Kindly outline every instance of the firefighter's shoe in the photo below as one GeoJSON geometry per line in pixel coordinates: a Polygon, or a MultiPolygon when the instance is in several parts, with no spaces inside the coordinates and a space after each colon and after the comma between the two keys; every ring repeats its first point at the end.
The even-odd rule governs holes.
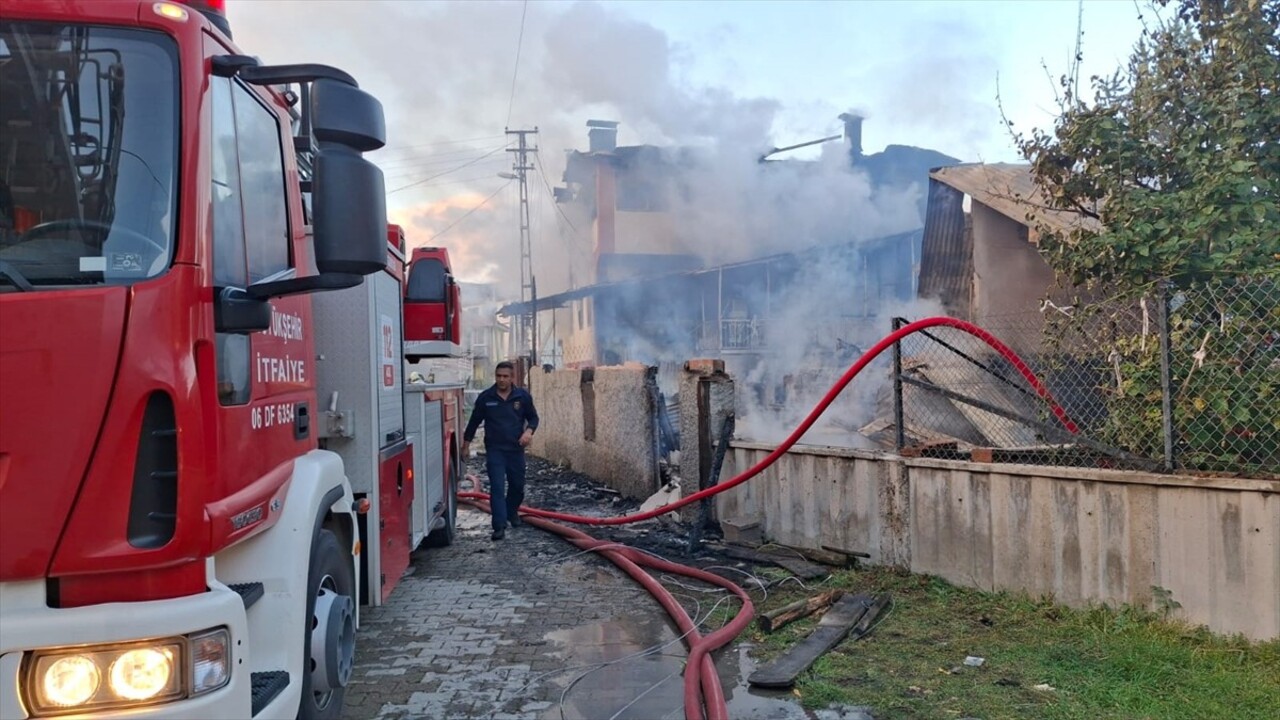
{"type": "Polygon", "coordinates": [[[521,518],[517,515],[512,515],[509,519],[508,524],[513,528],[518,528],[524,524],[521,518]]]}
{"type": "Polygon", "coordinates": [[[494,540],[502,540],[505,536],[505,529],[498,529],[493,531],[491,538],[494,540]]]}

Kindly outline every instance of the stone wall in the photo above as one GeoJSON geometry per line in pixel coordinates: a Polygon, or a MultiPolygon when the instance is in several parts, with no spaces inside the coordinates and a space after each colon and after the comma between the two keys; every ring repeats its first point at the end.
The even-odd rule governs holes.
{"type": "MultiPolygon", "coordinates": [[[[796,446],[754,479],[717,497],[718,513],[724,521],[761,524],[766,539],[806,548],[833,547],[870,554],[870,563],[894,565],[970,587],[1051,595],[1064,604],[1123,603],[1159,609],[1162,595],[1179,604],[1174,615],[1221,633],[1241,633],[1252,639],[1280,638],[1280,481],[1233,478],[1203,478],[1116,471],[903,458],[861,450],[796,446]]],[[[727,477],[761,460],[774,446],[753,443],[733,443],[724,473],[727,477]]]]}
{"type": "MultiPolygon", "coordinates": [[[[734,382],[724,371],[724,361],[701,359],[687,362],[679,380],[679,428],[681,445],[679,468],[682,496],[692,494],[700,490],[704,480],[709,480],[716,446],[726,417],[734,413],[734,382]]],[[[699,502],[682,508],[681,519],[693,523],[699,516],[699,502]]],[[[715,520],[714,502],[707,500],[709,518],[715,520]]],[[[722,469],[718,480],[727,479],[722,469]]]]}
{"type": "Polygon", "coordinates": [[[530,378],[530,387],[541,422],[530,449],[533,454],[591,476],[628,497],[639,499],[648,498],[657,488],[657,462],[654,381],[652,369],[637,364],[579,370],[558,370],[547,373],[535,372],[530,378]]]}

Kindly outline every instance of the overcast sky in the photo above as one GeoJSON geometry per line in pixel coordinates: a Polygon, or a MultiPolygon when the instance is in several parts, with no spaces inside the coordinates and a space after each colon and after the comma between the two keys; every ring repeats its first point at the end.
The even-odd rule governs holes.
{"type": "MultiPolygon", "coordinates": [[[[237,43],[268,63],[321,62],[346,69],[383,102],[388,120],[389,146],[369,156],[385,169],[392,219],[407,226],[412,243],[448,245],[463,280],[508,282],[519,274],[515,184],[498,176],[512,165],[503,128],[538,128],[539,162],[547,178],[532,177],[535,272],[576,248],[551,204],[547,185],[559,184],[566,149],[585,149],[588,118],[620,121],[620,144],[657,143],[742,148],[742,156],[841,132],[838,114],[853,109],[866,116],[863,144],[869,154],[893,143],[928,147],[968,161],[1017,161],[1017,153],[1001,121],[997,95],[1017,128],[1048,127],[1054,118],[1056,78],[1070,71],[1082,6],[1076,0],[785,2],[740,0],[736,2],[631,2],[348,0],[230,0],[228,12],[237,43]]],[[[1083,5],[1082,82],[1094,73],[1109,74],[1124,63],[1141,30],[1138,5],[1130,0],[1087,0],[1083,5]]]]}

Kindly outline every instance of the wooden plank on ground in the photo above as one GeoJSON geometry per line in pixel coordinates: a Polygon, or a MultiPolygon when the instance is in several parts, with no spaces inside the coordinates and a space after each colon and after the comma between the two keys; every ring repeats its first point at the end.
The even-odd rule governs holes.
{"type": "MultiPolygon", "coordinates": [[[[827,551],[851,558],[856,558],[871,559],[871,554],[864,552],[844,549],[829,545],[824,544],[821,548],[827,551]]],[[[856,560],[850,560],[847,564],[855,564],[856,560]]]]}
{"type": "Polygon", "coordinates": [[[808,669],[818,658],[843,640],[862,619],[874,602],[870,594],[844,595],[819,621],[817,628],[803,641],[769,664],[748,676],[749,684],[760,687],[775,688],[786,688],[792,686],[801,673],[808,669]]]}
{"type": "Polygon", "coordinates": [[[823,565],[838,567],[844,567],[851,564],[847,555],[830,551],[824,548],[819,549],[799,547],[777,543],[779,547],[792,551],[805,559],[823,565]]]}
{"type": "MultiPolygon", "coordinates": [[[[950,436],[935,428],[927,427],[912,422],[908,417],[904,422],[904,430],[909,442],[916,443],[957,443],[962,441],[957,438],[950,436]]],[[[894,439],[892,431],[896,426],[892,418],[884,417],[873,421],[858,429],[858,433],[870,439],[892,445],[894,439]]],[[[951,406],[947,405],[949,409],[954,410],[951,406]]]]}
{"type": "Polygon", "coordinates": [[[827,607],[844,595],[844,590],[834,589],[814,596],[796,601],[767,612],[761,613],[758,619],[758,625],[764,632],[772,632],[793,621],[807,616],[827,607]]]}
{"type": "Polygon", "coordinates": [[[746,548],[729,545],[723,545],[719,548],[726,555],[733,558],[761,564],[772,564],[783,568],[804,580],[816,579],[825,577],[830,573],[826,568],[797,557],[763,552],[746,548]]]}

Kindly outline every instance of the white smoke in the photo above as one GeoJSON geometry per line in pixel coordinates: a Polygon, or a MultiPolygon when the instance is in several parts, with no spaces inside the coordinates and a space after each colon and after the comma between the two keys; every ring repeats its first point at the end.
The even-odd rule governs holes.
{"type": "MultiPolygon", "coordinates": [[[[394,217],[410,226],[410,243],[421,243],[449,227],[436,243],[449,245],[462,278],[496,282],[518,296],[517,194],[509,187],[459,223],[459,219],[505,183],[497,174],[511,171],[511,153],[499,151],[451,174],[446,172],[506,142],[503,129],[538,127],[538,161],[552,184],[559,184],[566,151],[585,146],[585,120],[596,117],[621,121],[620,143],[699,149],[699,160],[689,181],[699,194],[691,198],[685,234],[733,251],[708,255],[745,257],[803,241],[826,226],[850,225],[870,236],[895,225],[893,211],[875,212],[868,192],[853,175],[841,176],[831,162],[832,176],[816,181],[779,177],[763,183],[754,161],[764,150],[814,138],[775,137],[781,106],[774,98],[742,96],[728,87],[700,86],[685,80],[701,49],[676,44],[664,32],[605,3],[528,3],[513,93],[513,73],[523,5],[519,2],[432,2],[300,0],[230,0],[228,13],[239,44],[268,63],[323,62],[348,70],[386,106],[389,146],[369,157],[386,167],[391,189],[441,175],[390,197],[394,217]],[[750,241],[739,240],[741,228],[771,228],[750,241]],[[474,142],[440,145],[473,137],[474,142]]],[[[559,238],[567,224],[552,207],[540,177],[529,187],[535,206],[534,270],[544,293],[568,286],[567,267],[582,255],[590,224],[577,222],[579,237],[559,238]]],[[[834,105],[825,117],[811,119],[826,135],[840,131],[834,105]]]]}
{"type": "Polygon", "coordinates": [[[865,174],[851,168],[842,143],[837,142],[816,161],[806,163],[758,162],[760,147],[719,145],[696,161],[687,176],[687,190],[674,209],[687,223],[683,232],[696,237],[707,258],[717,264],[745,260],[766,255],[894,234],[922,226],[917,207],[921,187],[876,192],[865,174]]]}
{"type": "MultiPolygon", "coordinates": [[[[946,314],[935,301],[884,302],[877,305],[874,317],[827,315],[815,323],[812,310],[830,303],[829,289],[836,282],[831,272],[794,297],[771,324],[767,343],[778,352],[767,360],[744,371],[739,379],[737,436],[765,442],[780,442],[798,426],[849,367],[892,330],[892,318],[899,317],[911,320],[946,314]]],[[[872,443],[856,432],[889,411],[891,383],[891,353],[887,349],[855,377],[802,439],[801,443],[853,447],[872,447],[872,443]]]]}
{"type": "MultiPolygon", "coordinates": [[[[370,156],[385,167],[391,188],[419,183],[391,196],[392,218],[406,225],[411,244],[446,244],[462,279],[497,283],[508,299],[520,297],[516,193],[497,173],[510,172],[512,153],[497,149],[507,141],[503,129],[537,127],[538,164],[548,178],[531,177],[534,236],[532,258],[540,296],[591,281],[591,220],[564,206],[568,221],[548,201],[546,184],[559,185],[567,151],[585,148],[588,118],[620,120],[619,145],[647,144],[664,148],[677,162],[676,183],[667,199],[676,243],[708,266],[885,236],[920,226],[919,201],[923,186],[880,190],[848,163],[847,146],[838,140],[822,146],[814,163],[757,162],[770,149],[841,132],[837,107],[812,122],[816,137],[778,137],[781,104],[773,98],[743,96],[729,88],[689,84],[687,65],[699,50],[674,44],[664,32],[605,3],[528,3],[514,90],[515,48],[523,5],[517,2],[255,2],[232,0],[229,13],[239,43],[268,62],[325,62],[351,71],[387,108],[389,147],[370,156]]],[[[783,353],[770,359],[769,373],[778,378],[824,365],[834,334],[815,344],[814,318],[828,316],[832,303],[846,302],[849,268],[815,267],[804,292],[771,309],[770,345],[783,353]]],[[[633,350],[647,362],[682,361],[690,348],[637,334],[633,350]]],[[[865,332],[844,332],[846,342],[867,344],[888,330],[865,323],[865,332]]],[[[861,307],[856,317],[887,317],[882,308],[861,307]]]]}

